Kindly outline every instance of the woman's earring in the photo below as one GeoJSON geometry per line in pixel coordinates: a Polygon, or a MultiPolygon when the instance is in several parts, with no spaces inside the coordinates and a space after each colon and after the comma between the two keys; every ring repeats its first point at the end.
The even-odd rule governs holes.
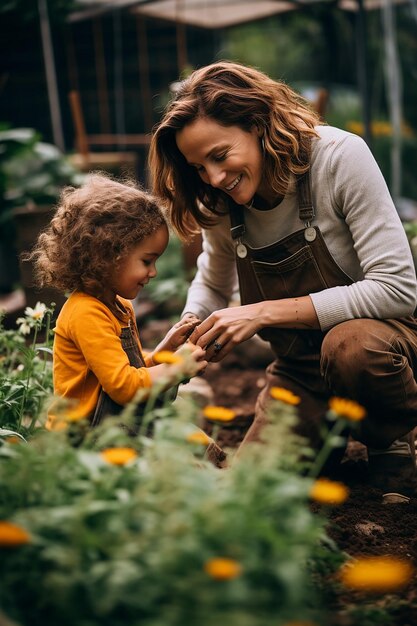
{"type": "Polygon", "coordinates": [[[261,141],[262,151],[264,155],[265,153],[265,143],[264,136],[261,136],[261,141]]]}

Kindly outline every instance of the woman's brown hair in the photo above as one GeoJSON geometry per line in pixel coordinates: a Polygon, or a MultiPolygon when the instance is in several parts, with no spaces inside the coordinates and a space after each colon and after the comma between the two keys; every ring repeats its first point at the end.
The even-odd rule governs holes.
{"type": "Polygon", "coordinates": [[[221,61],[195,71],[181,83],[176,96],[168,106],[161,121],[154,132],[150,146],[149,161],[154,193],[166,202],[174,229],[182,239],[196,230],[196,225],[207,228],[214,223],[213,215],[223,213],[228,201],[227,195],[222,191],[204,183],[195,168],[188,164],[176,145],[176,133],[198,118],[207,117],[224,126],[237,126],[248,132],[254,127],[260,129],[263,138],[266,180],[276,195],[285,195],[291,175],[298,176],[306,172],[309,166],[308,152],[311,138],[317,134],[314,128],[321,120],[302,97],[282,82],[274,81],[261,71],[233,62],[221,61]]]}
{"type": "Polygon", "coordinates": [[[48,228],[39,236],[36,246],[27,258],[34,261],[36,279],[40,286],[51,286],[63,292],[79,290],[102,299],[108,285],[108,281],[118,263],[124,259],[131,249],[146,237],[152,234],[166,222],[155,198],[141,189],[131,181],[119,182],[99,172],[89,176],[84,184],[79,188],[67,187],[63,189],[59,204],[48,228]]]}

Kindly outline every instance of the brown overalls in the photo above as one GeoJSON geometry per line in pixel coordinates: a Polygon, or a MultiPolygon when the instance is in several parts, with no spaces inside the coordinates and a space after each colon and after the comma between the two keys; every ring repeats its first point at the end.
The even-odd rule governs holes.
{"type": "MultiPolygon", "coordinates": [[[[394,440],[408,432],[417,425],[417,385],[414,372],[417,372],[417,323],[415,317],[383,320],[365,318],[350,320],[339,324],[328,331],[268,327],[261,330],[258,335],[269,342],[277,358],[267,369],[267,383],[258,398],[254,422],[242,443],[257,439],[260,431],[267,420],[266,412],[271,386],[286,387],[300,397],[299,413],[301,420],[301,432],[310,438],[312,445],[319,445],[318,427],[326,412],[329,397],[333,395],[356,400],[366,408],[367,416],[355,436],[364,443],[375,448],[387,448],[394,440]]],[[[297,181],[299,215],[303,228],[275,243],[261,248],[251,248],[244,239],[245,229],[242,206],[234,205],[231,211],[231,234],[236,246],[236,259],[242,304],[304,296],[330,287],[352,284],[352,279],[343,272],[332,257],[317,226],[312,225],[315,215],[312,201],[309,172],[297,181]]]]}

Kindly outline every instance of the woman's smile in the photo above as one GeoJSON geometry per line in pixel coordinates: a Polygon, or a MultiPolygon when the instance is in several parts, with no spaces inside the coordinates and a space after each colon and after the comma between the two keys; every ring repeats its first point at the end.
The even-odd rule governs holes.
{"type": "Polygon", "coordinates": [[[242,177],[242,175],[239,175],[231,184],[231,185],[225,187],[226,191],[232,191],[237,185],[240,181],[242,177]]]}

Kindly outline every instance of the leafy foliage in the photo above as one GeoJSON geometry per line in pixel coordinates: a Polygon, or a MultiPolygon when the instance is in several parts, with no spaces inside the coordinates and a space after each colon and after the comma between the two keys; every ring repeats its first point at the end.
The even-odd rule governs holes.
{"type": "MultiPolygon", "coordinates": [[[[52,624],[102,626],[142,625],[151,626],[213,626],[221,620],[230,626],[284,624],[290,620],[317,619],[317,623],[326,623],[325,612],[308,568],[325,536],[323,517],[312,514],[307,506],[311,480],[294,472],[293,447],[282,456],[268,443],[255,445],[243,460],[222,471],[215,468],[202,458],[201,446],[187,442],[187,433],[196,428],[187,420],[197,409],[183,404],[180,409],[161,409],[153,440],[142,436],[124,441],[140,453],[136,459],[121,467],[107,463],[99,451],[115,424],[111,419],[102,425],[99,432],[76,449],[70,446],[66,433],[45,433],[22,445],[5,444],[0,449],[0,517],[24,528],[31,536],[30,544],[4,550],[0,562],[0,604],[7,615],[25,625],[52,624]],[[210,574],[206,563],[225,558],[236,565],[234,574],[220,580],[210,574]]],[[[265,441],[275,441],[293,418],[294,409],[277,403],[274,422],[265,434],[265,441]]]]}
{"type": "Polygon", "coordinates": [[[175,235],[171,234],[167,249],[158,261],[157,265],[158,273],[156,278],[150,282],[146,289],[146,295],[155,303],[160,306],[159,314],[179,316],[185,303],[189,283],[184,266],[182,250],[180,241],[175,235]]]}
{"type": "Polygon", "coordinates": [[[82,177],[70,164],[66,158],[54,145],[41,142],[39,134],[35,130],[27,128],[0,130],[0,197],[2,201],[3,213],[0,217],[3,221],[11,216],[11,211],[14,207],[23,206],[29,203],[37,205],[48,204],[54,204],[59,197],[62,187],[69,184],[77,185],[82,181],[82,177]]]}
{"type": "Polygon", "coordinates": [[[2,327],[2,321],[0,317],[0,437],[2,429],[13,431],[25,436],[31,434],[38,426],[37,421],[45,400],[50,396],[52,389],[52,371],[50,325],[50,321],[53,310],[44,308],[42,317],[34,317],[37,313],[36,309],[27,308],[25,318],[21,318],[20,330],[7,330],[2,327]],[[28,332],[33,333],[28,346],[25,337],[28,332]],[[42,342],[38,343],[39,332],[44,332],[44,338],[42,342]]]}

